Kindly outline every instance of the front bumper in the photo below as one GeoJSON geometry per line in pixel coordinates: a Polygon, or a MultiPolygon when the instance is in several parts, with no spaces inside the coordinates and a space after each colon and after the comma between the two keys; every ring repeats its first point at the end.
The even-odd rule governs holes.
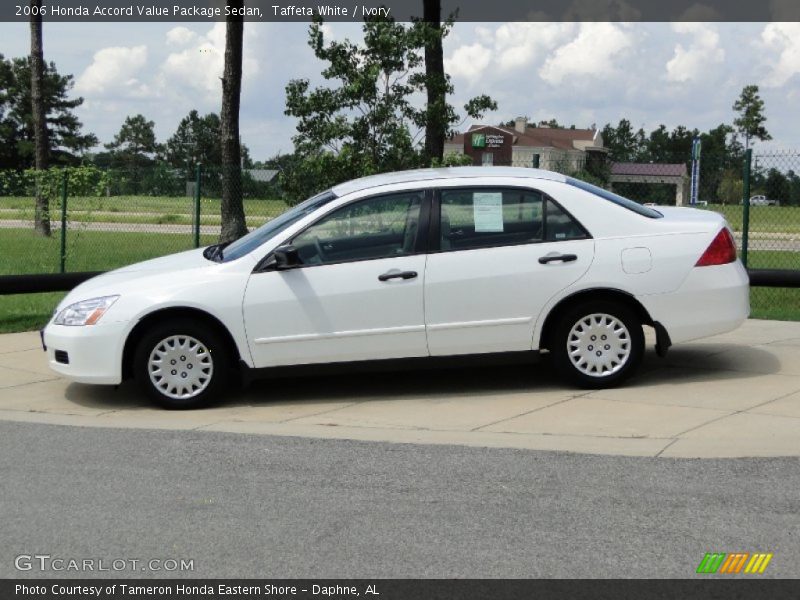
{"type": "Polygon", "coordinates": [[[68,326],[49,324],[44,328],[42,337],[50,368],[56,372],[76,382],[95,384],[118,384],[122,382],[122,354],[129,324],[125,322],[111,322],[88,326],[68,326]],[[64,364],[64,354],[59,354],[60,361],[55,358],[57,353],[66,353],[69,362],[64,364]]]}

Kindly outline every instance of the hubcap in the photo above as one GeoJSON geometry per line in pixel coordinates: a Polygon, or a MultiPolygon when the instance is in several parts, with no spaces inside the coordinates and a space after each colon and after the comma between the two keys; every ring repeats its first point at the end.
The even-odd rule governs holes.
{"type": "Polygon", "coordinates": [[[209,351],[199,340],[190,336],[180,335],[175,335],[166,338],[156,344],[151,353],[148,362],[148,370],[150,379],[154,386],[164,395],[173,399],[188,399],[197,396],[207,388],[213,375],[213,360],[209,351]]]}
{"type": "Polygon", "coordinates": [[[631,343],[629,332],[623,323],[614,316],[602,313],[595,313],[583,317],[575,323],[569,333],[567,340],[567,352],[575,368],[583,374],[593,377],[604,377],[614,374],[624,367],[630,357],[631,343]]]}

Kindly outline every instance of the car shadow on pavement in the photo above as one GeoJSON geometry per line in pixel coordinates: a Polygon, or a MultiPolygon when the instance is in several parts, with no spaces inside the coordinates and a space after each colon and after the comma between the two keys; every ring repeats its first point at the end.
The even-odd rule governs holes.
{"type": "MultiPolygon", "coordinates": [[[[258,380],[243,388],[239,385],[232,385],[230,394],[214,407],[258,406],[278,402],[285,403],[310,401],[334,404],[372,399],[387,400],[420,397],[432,402],[443,401],[460,396],[491,396],[499,394],[557,392],[580,394],[584,391],[560,379],[547,355],[534,364],[413,370],[392,372],[373,372],[318,376],[299,376],[258,380]]],[[[641,371],[624,386],[644,388],[665,383],[675,385],[749,378],[779,372],[781,363],[775,356],[760,348],[730,344],[694,344],[671,349],[667,358],[659,358],[652,349],[646,352],[641,371]],[[744,370],[747,365],[757,365],[751,370],[744,370]]],[[[67,400],[83,407],[111,410],[144,409],[152,406],[133,381],[127,381],[119,386],[91,386],[72,383],[67,386],[65,395],[67,400]]]]}

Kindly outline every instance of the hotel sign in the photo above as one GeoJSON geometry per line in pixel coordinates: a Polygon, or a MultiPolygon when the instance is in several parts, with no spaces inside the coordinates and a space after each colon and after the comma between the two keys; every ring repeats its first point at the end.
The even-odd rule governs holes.
{"type": "Polygon", "coordinates": [[[487,148],[498,148],[503,146],[504,142],[504,136],[496,134],[473,133],[471,139],[472,148],[480,149],[487,148]]]}

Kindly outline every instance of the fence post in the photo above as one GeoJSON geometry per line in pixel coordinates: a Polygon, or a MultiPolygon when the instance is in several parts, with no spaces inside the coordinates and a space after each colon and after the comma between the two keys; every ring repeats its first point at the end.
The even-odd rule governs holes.
{"type": "Polygon", "coordinates": [[[68,180],[67,171],[65,168],[62,173],[61,207],[61,220],[60,243],[60,273],[65,273],[66,253],[67,215],[67,192],[68,180]]]}
{"type": "Polygon", "coordinates": [[[202,166],[200,162],[196,166],[194,193],[194,247],[197,248],[200,246],[200,202],[201,192],[200,188],[201,184],[201,172],[202,166]]]}
{"type": "Polygon", "coordinates": [[[749,234],[750,198],[750,179],[752,156],[752,149],[746,149],[743,167],[743,210],[742,233],[742,261],[745,267],[747,266],[748,258],[749,234]]]}

